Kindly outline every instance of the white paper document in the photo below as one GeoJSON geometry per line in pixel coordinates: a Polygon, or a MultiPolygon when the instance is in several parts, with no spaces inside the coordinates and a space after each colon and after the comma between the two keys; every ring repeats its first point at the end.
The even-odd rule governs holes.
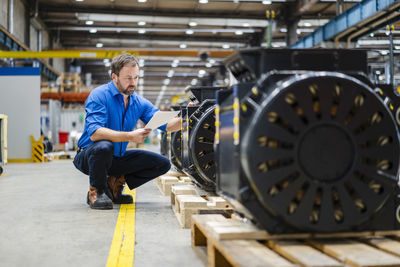
{"type": "Polygon", "coordinates": [[[151,119],[144,128],[149,129],[155,129],[167,123],[179,114],[179,111],[157,111],[153,116],[151,119]]]}

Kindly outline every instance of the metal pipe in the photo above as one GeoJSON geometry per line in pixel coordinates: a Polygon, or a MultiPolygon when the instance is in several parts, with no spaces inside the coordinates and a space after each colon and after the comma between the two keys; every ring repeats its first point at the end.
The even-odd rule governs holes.
{"type": "Polygon", "coordinates": [[[8,0],[8,29],[9,33],[14,34],[14,23],[13,25],[14,17],[14,0],[8,0]]]}
{"type": "Polygon", "coordinates": [[[390,84],[394,85],[394,64],[393,47],[394,49],[393,40],[393,33],[394,27],[392,24],[392,27],[388,26],[389,30],[389,40],[390,44],[389,51],[389,60],[390,78],[390,84]]]}

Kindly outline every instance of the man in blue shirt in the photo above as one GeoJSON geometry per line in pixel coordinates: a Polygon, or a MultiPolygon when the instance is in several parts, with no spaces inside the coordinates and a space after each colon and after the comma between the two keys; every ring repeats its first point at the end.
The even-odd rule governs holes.
{"type": "MultiPolygon", "coordinates": [[[[150,129],[133,129],[139,119],[146,124],[158,110],[147,100],[135,93],[139,77],[139,67],[136,58],[129,54],[124,53],[113,58],[111,65],[111,81],[94,89],[89,96],[85,103],[86,115],[84,131],[78,142],[78,152],[74,160],[74,165],[82,172],[89,175],[90,186],[87,196],[87,203],[93,209],[113,209],[112,202],[120,204],[133,203],[132,197],[121,193],[126,182],[129,188],[133,189],[167,172],[170,168],[170,162],[166,157],[149,151],[139,150],[126,150],[128,142],[141,143],[150,134],[150,129]]],[[[178,118],[174,118],[165,125],[160,127],[161,130],[174,132],[180,130],[182,121],[178,118]]]]}

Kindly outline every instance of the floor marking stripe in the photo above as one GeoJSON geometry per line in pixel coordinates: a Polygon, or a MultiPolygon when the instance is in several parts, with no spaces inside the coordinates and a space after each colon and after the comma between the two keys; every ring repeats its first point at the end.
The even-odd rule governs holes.
{"type": "Polygon", "coordinates": [[[136,190],[131,190],[126,187],[124,193],[132,195],[133,199],[133,204],[121,204],[117,222],[115,228],[113,240],[111,246],[107,263],[106,267],[132,267],[134,262],[135,231],[135,210],[136,190]]]}

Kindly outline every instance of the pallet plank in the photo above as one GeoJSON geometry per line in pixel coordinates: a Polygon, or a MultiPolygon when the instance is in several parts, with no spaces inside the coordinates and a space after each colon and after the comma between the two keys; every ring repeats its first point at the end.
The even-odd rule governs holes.
{"type": "Polygon", "coordinates": [[[281,256],[275,252],[269,249],[255,240],[224,240],[226,241],[221,241],[215,244],[216,247],[220,252],[233,266],[264,267],[282,267],[297,266],[292,263],[281,256]]]}
{"type": "Polygon", "coordinates": [[[279,253],[289,259],[304,266],[311,267],[320,267],[322,266],[327,267],[331,267],[344,266],[344,264],[339,262],[314,248],[306,245],[298,241],[286,241],[268,241],[268,246],[272,248],[279,253]]]}
{"type": "Polygon", "coordinates": [[[315,247],[316,247],[325,253],[351,266],[363,267],[366,266],[370,267],[393,266],[400,266],[400,258],[363,243],[351,240],[310,240],[309,243],[315,247]]]}
{"type": "Polygon", "coordinates": [[[244,223],[240,221],[225,219],[227,220],[221,221],[211,221],[206,223],[207,229],[212,237],[217,240],[242,239],[254,239],[265,240],[268,236],[267,232],[259,229],[253,225],[244,223]]]}
{"type": "Polygon", "coordinates": [[[396,240],[388,238],[382,237],[374,237],[376,238],[372,238],[366,239],[368,238],[362,239],[362,241],[372,245],[380,249],[398,256],[400,256],[400,242],[396,240]]]}

